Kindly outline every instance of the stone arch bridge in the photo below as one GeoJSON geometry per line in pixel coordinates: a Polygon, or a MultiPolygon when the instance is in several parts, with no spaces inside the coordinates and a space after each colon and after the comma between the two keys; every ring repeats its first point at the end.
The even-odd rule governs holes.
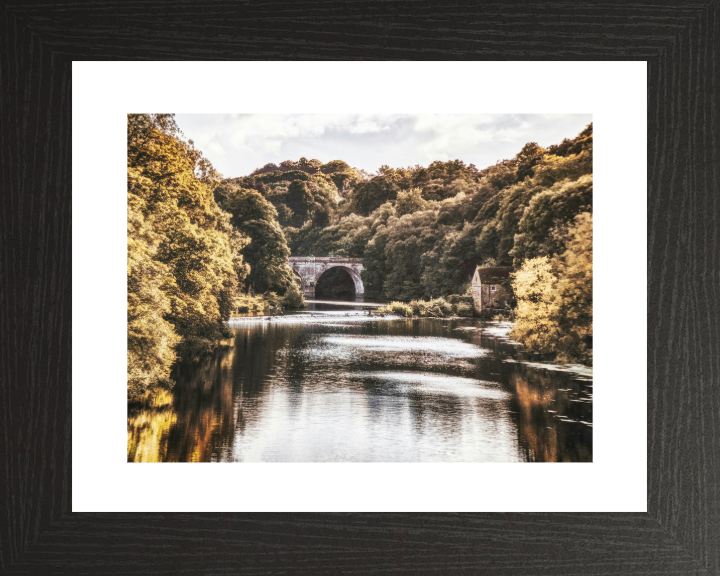
{"type": "Polygon", "coordinates": [[[319,257],[290,257],[289,262],[290,267],[300,278],[304,297],[315,298],[318,284],[323,282],[324,278],[337,277],[338,273],[342,274],[346,273],[351,278],[355,298],[362,298],[364,294],[364,288],[360,273],[364,270],[361,258],[351,258],[339,256],[319,257]]]}

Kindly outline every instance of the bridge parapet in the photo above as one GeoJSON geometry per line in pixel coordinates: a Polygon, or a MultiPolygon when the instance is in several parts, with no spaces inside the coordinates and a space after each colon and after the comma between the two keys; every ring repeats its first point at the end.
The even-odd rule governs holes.
{"type": "Polygon", "coordinates": [[[319,263],[342,262],[346,262],[356,264],[362,264],[362,258],[353,258],[341,256],[314,257],[312,256],[297,256],[295,257],[290,257],[291,264],[294,262],[314,262],[319,263]]]}

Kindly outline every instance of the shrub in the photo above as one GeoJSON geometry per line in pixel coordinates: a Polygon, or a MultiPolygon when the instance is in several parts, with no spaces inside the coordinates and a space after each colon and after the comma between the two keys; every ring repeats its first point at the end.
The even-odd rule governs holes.
{"type": "Polygon", "coordinates": [[[410,317],[413,315],[413,311],[412,307],[407,304],[399,302],[391,302],[391,303],[382,309],[381,309],[383,313],[389,314],[393,314],[405,317],[410,317]]]}
{"type": "Polygon", "coordinates": [[[452,315],[453,313],[452,305],[443,298],[436,298],[438,299],[433,299],[427,302],[427,315],[435,317],[444,317],[452,315]]]}
{"type": "Polygon", "coordinates": [[[422,300],[414,300],[409,304],[413,309],[414,315],[418,316],[423,317],[427,316],[428,312],[428,307],[426,302],[422,300]]]}
{"type": "Polygon", "coordinates": [[[471,304],[463,303],[459,303],[457,306],[457,310],[456,312],[458,316],[465,317],[471,317],[473,314],[473,308],[471,304]]]}
{"type": "Polygon", "coordinates": [[[195,361],[205,356],[212,354],[217,346],[217,342],[208,339],[190,336],[192,337],[186,337],[177,347],[177,351],[180,361],[190,362],[195,361]]]}
{"type": "Polygon", "coordinates": [[[447,297],[447,301],[451,304],[455,305],[463,303],[467,304],[472,305],[472,294],[469,295],[465,294],[452,294],[447,297]]]}
{"type": "Polygon", "coordinates": [[[301,292],[296,283],[292,282],[290,285],[285,295],[282,299],[282,307],[285,309],[294,309],[305,308],[307,305],[301,292]]]}
{"type": "Polygon", "coordinates": [[[438,298],[428,301],[418,300],[414,300],[408,303],[394,301],[384,307],[377,310],[378,314],[393,314],[408,317],[414,316],[425,317],[446,317],[456,314],[456,309],[460,309],[464,312],[458,315],[472,316],[472,306],[464,302],[454,306],[443,298],[438,298]]]}
{"type": "Polygon", "coordinates": [[[269,291],[263,294],[263,298],[266,303],[271,306],[278,306],[282,303],[282,298],[278,294],[273,291],[269,291]]]}
{"type": "Polygon", "coordinates": [[[453,314],[452,305],[443,298],[439,298],[433,301],[443,316],[447,316],[453,314]]]}
{"type": "Polygon", "coordinates": [[[430,301],[416,300],[411,301],[408,306],[412,309],[413,315],[423,317],[443,317],[453,315],[453,306],[443,298],[431,299],[430,301]]]}

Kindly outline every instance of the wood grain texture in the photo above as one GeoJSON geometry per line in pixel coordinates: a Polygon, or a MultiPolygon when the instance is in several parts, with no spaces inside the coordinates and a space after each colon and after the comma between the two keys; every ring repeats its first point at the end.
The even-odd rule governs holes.
{"type": "Polygon", "coordinates": [[[431,3],[425,0],[367,4],[358,0],[318,2],[265,2],[209,0],[201,5],[184,0],[98,1],[85,2],[6,2],[0,6],[0,188],[3,200],[0,225],[0,329],[0,572],[11,574],[285,574],[481,573],[537,575],[720,574],[720,244],[718,239],[720,191],[720,52],[718,2],[600,2],[431,3]],[[71,60],[183,60],[348,59],[647,60],[649,74],[648,215],[648,514],[71,514],[71,139],[70,128],[71,60]]]}

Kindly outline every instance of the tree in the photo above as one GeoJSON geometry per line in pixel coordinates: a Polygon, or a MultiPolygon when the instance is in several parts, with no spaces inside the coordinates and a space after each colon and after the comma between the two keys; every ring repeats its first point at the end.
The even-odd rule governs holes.
{"type": "Polygon", "coordinates": [[[299,283],[299,279],[295,278],[289,285],[285,295],[282,299],[281,303],[283,308],[294,309],[305,308],[307,305],[304,299],[304,296],[298,285],[299,283]]]}
{"type": "Polygon", "coordinates": [[[395,200],[402,184],[406,186],[409,182],[402,172],[391,169],[384,165],[380,170],[381,174],[368,181],[359,183],[355,188],[351,201],[351,205],[354,212],[361,215],[366,216],[386,202],[395,200]]]}
{"type": "Polygon", "coordinates": [[[592,205],[593,183],[593,175],[585,175],[574,181],[566,180],[555,184],[549,189],[536,194],[529,202],[518,225],[518,232],[514,240],[514,248],[510,253],[514,258],[516,265],[529,258],[543,255],[554,256],[564,251],[563,237],[569,226],[578,214],[589,211],[592,205]]]}
{"type": "Polygon", "coordinates": [[[246,241],[231,229],[229,217],[218,208],[211,190],[219,175],[191,142],[184,142],[172,114],[130,114],[128,118],[128,369],[129,394],[135,395],[167,380],[178,343],[194,339],[217,340],[228,332],[223,323],[235,303],[238,282],[243,280],[248,270],[237,251],[246,241]]]}
{"type": "Polygon", "coordinates": [[[310,192],[306,183],[302,181],[297,180],[292,182],[288,187],[287,198],[287,206],[297,214],[304,216],[311,210],[314,204],[314,197],[310,192]]]}
{"type": "Polygon", "coordinates": [[[334,160],[329,162],[321,167],[321,171],[326,174],[349,172],[351,168],[346,162],[339,160],[334,160]]]}
{"type": "Polygon", "coordinates": [[[517,301],[516,322],[510,335],[515,340],[522,343],[528,350],[543,353],[556,353],[556,345],[561,336],[558,321],[559,306],[557,296],[557,278],[553,271],[552,264],[547,256],[537,258],[526,260],[519,271],[514,274],[512,284],[517,301]]]}
{"type": "Polygon", "coordinates": [[[515,160],[517,164],[517,178],[518,182],[522,182],[525,178],[534,176],[534,167],[539,161],[545,151],[535,142],[530,142],[525,145],[520,152],[516,155],[515,160]]]}
{"type": "Polygon", "coordinates": [[[529,350],[551,354],[560,362],[581,362],[592,365],[593,298],[592,293],[593,271],[592,216],[588,211],[576,217],[567,235],[566,249],[562,255],[552,260],[546,256],[526,260],[519,271],[514,275],[512,284],[517,301],[516,323],[510,336],[520,342],[529,350]]]}
{"type": "Polygon", "coordinates": [[[389,264],[383,285],[383,294],[386,299],[409,300],[423,297],[424,293],[422,281],[422,256],[431,250],[443,233],[432,226],[436,215],[432,212],[415,212],[390,221],[388,227],[389,231],[385,251],[385,259],[389,264]]]}
{"type": "Polygon", "coordinates": [[[373,237],[368,243],[363,259],[363,269],[361,276],[365,289],[365,294],[369,296],[380,297],[384,291],[384,281],[387,275],[385,251],[387,243],[388,228],[384,225],[380,225],[376,231],[373,237]]]}
{"type": "Polygon", "coordinates": [[[556,264],[559,280],[558,286],[559,300],[559,326],[563,335],[559,347],[560,353],[558,357],[560,361],[578,361],[592,365],[593,299],[593,219],[591,213],[585,212],[574,218],[574,226],[569,230],[566,250],[556,264]]]}
{"type": "Polygon", "coordinates": [[[165,319],[170,310],[170,300],[167,293],[175,281],[167,266],[154,260],[161,237],[153,230],[152,221],[147,222],[138,207],[139,201],[133,197],[128,205],[128,250],[127,267],[128,289],[128,348],[127,352],[128,396],[139,396],[146,390],[160,383],[168,382],[171,366],[176,361],[175,347],[180,340],[171,323],[165,319]]]}
{"type": "Polygon", "coordinates": [[[395,205],[398,216],[400,216],[418,211],[427,209],[430,204],[422,198],[422,190],[419,188],[412,188],[406,191],[399,191],[395,205]]]}
{"type": "Polygon", "coordinates": [[[471,227],[467,221],[461,230],[457,230],[449,226],[438,227],[438,232],[441,237],[432,250],[422,255],[421,262],[423,272],[421,277],[425,296],[447,296],[461,293],[464,286],[471,280],[466,263],[473,262],[477,263],[479,259],[473,253],[474,238],[470,233],[471,227]]]}
{"type": "Polygon", "coordinates": [[[232,215],[232,224],[251,240],[241,251],[245,259],[250,265],[250,280],[253,290],[263,292],[270,290],[284,293],[292,281],[290,269],[288,265],[290,253],[284,234],[277,220],[277,212],[271,203],[254,190],[240,188],[227,198],[224,208],[232,215]]]}

